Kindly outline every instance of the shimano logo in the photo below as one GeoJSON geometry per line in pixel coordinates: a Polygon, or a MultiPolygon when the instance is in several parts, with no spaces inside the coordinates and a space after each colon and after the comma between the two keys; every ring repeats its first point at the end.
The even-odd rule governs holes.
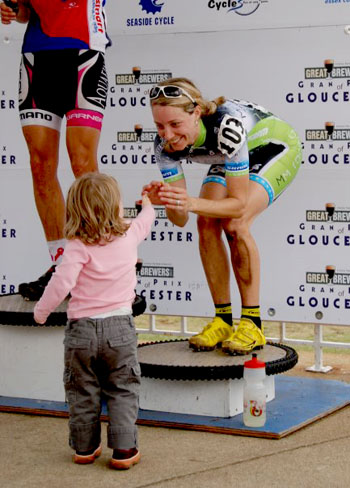
{"type": "Polygon", "coordinates": [[[53,117],[49,114],[36,111],[26,111],[28,112],[24,112],[20,113],[20,118],[21,120],[32,119],[38,119],[47,121],[51,122],[53,119],[53,117]]]}

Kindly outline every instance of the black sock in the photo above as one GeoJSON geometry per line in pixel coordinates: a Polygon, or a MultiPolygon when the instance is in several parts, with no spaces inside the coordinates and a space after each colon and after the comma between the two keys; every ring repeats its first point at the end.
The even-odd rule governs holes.
{"type": "Polygon", "coordinates": [[[243,306],[242,305],[241,318],[246,318],[251,320],[258,328],[262,329],[262,327],[260,315],[260,307],[258,306],[251,306],[247,307],[243,306]]]}
{"type": "Polygon", "coordinates": [[[215,304],[215,316],[220,318],[226,323],[231,326],[232,326],[232,310],[231,303],[226,303],[228,304],[215,304]]]}

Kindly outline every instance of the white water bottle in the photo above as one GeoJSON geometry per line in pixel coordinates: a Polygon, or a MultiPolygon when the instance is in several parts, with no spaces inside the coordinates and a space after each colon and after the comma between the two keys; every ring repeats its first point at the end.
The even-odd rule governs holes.
{"type": "Polygon", "coordinates": [[[244,387],[243,398],[244,402],[243,419],[244,425],[251,427],[263,427],[266,421],[266,389],[264,381],[266,376],[266,370],[265,363],[257,359],[257,354],[254,353],[252,359],[244,363],[244,371],[243,375],[244,381],[244,387]]]}

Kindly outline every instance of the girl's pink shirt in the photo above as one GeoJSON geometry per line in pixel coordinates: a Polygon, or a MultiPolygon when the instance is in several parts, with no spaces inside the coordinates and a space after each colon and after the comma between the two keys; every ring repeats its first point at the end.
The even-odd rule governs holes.
{"type": "Polygon", "coordinates": [[[41,298],[34,308],[34,317],[37,322],[43,324],[47,318],[66,297],[70,293],[71,297],[68,303],[67,314],[69,319],[88,317],[123,307],[131,308],[135,296],[136,278],[137,247],[148,235],[155,218],[155,212],[152,205],[145,205],[140,213],[132,222],[130,227],[124,236],[116,237],[110,242],[104,245],[87,245],[78,239],[68,240],[65,249],[62,261],[57,267],[41,298]]]}

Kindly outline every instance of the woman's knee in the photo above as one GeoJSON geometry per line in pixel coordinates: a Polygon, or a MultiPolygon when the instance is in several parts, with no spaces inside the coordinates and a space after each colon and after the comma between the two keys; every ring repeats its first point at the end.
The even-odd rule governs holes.
{"type": "Polygon", "coordinates": [[[32,174],[33,183],[35,187],[44,186],[49,182],[57,180],[57,170],[58,162],[55,158],[53,159],[44,151],[39,150],[31,152],[30,157],[31,174],[32,174]]]}
{"type": "Polygon", "coordinates": [[[93,172],[98,170],[97,152],[99,137],[99,132],[79,127],[79,128],[72,127],[67,129],[67,148],[73,173],[76,178],[87,172],[93,172]]]}
{"type": "Polygon", "coordinates": [[[231,239],[236,240],[240,238],[240,237],[249,233],[249,222],[244,218],[239,219],[223,219],[222,226],[224,231],[226,235],[229,240],[231,239]]]}

